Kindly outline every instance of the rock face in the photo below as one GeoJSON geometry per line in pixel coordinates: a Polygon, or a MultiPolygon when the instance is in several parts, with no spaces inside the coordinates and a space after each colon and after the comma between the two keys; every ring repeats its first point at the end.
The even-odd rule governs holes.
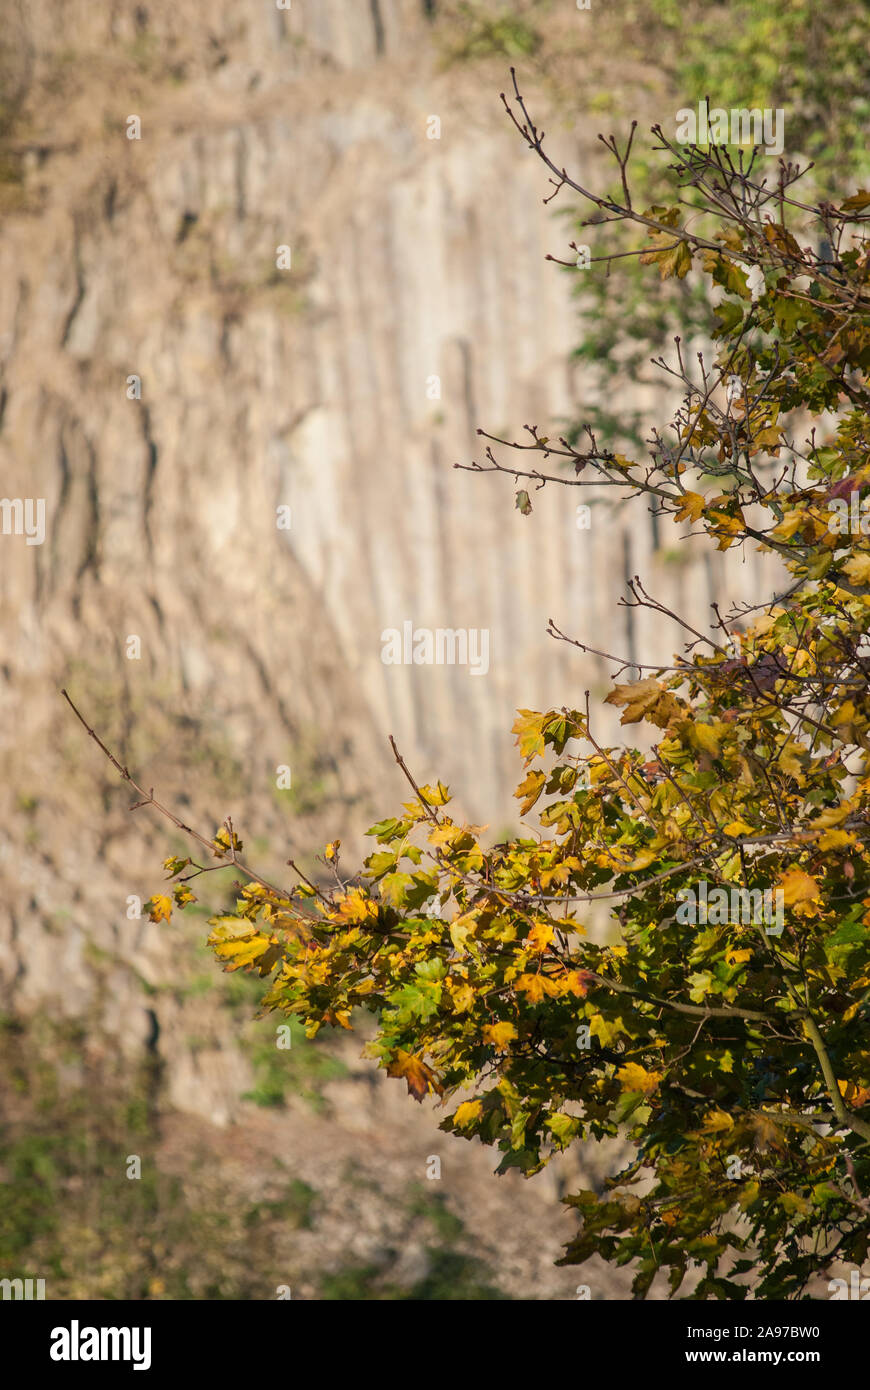
{"type": "MultiPolygon", "coordinates": [[[[168,1103],[222,1124],[238,1116],[249,1069],[220,1010],[172,997],[179,942],[202,937],[202,918],[174,936],[129,914],[159,886],[159,861],[183,842],[163,823],[128,820],[130,797],[58,695],[63,684],[120,758],[187,821],[211,833],[228,810],[277,874],[289,848],[303,856],[336,832],[356,854],[361,828],[405,794],[385,738],[391,732],[421,781],[437,774],[456,790],[462,810],[498,830],[515,818],[509,793],[521,776],[510,728],[516,707],[544,708],[607,689],[607,666],[545,636],[547,620],[599,648],[667,662],[681,635],[665,618],[627,626],[615,601],[635,571],[665,603],[705,624],[721,571],[662,562],[644,509],[594,510],[591,530],[578,529],[573,492],[552,486],[535,495],[532,518],[516,511],[510,479],[476,477],[451,466],[483,458],[477,427],[519,438],[522,427],[576,417],[584,389],[569,360],[578,330],[569,278],[546,260],[573,236],[543,203],[547,179],[509,126],[498,99],[508,60],[446,63],[450,16],[432,0],[312,0],[205,8],[192,0],[106,6],[70,0],[61,27],[48,0],[19,0],[0,55],[6,96],[0,261],[0,473],[5,498],[45,500],[45,542],[0,535],[2,874],[0,956],[3,1008],[84,1018],[132,1059],[152,1040],[164,1060],[168,1103]],[[470,664],[384,664],[385,630],[422,629],[488,633],[488,660],[470,664]],[[275,789],[279,768],[291,768],[292,790],[275,789]]],[[[559,155],[595,175],[595,123],[585,118],[581,83],[574,127],[554,126],[559,155]]],[[[729,576],[728,597],[760,597],[752,560],[729,576]]],[[[552,94],[538,75],[529,88],[546,114],[552,94]]]]}

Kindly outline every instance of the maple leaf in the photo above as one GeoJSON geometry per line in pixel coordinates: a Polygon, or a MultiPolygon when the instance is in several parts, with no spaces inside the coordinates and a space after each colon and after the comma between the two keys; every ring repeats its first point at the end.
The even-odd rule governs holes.
{"type": "Polygon", "coordinates": [[[704,1130],[708,1132],[713,1132],[724,1131],[733,1128],[734,1122],[732,1118],[721,1109],[717,1108],[708,1112],[705,1116],[703,1122],[704,1130]]]}
{"type": "Polygon", "coordinates": [[[861,212],[870,205],[870,192],[861,189],[859,192],[847,198],[840,206],[840,211],[845,213],[850,212],[861,212]]]}
{"type": "Polygon", "coordinates": [[[723,833],[733,838],[744,836],[752,834],[752,827],[747,824],[743,819],[738,818],[726,824],[722,827],[723,833]]]}
{"type": "Polygon", "coordinates": [[[560,981],[563,991],[571,993],[578,997],[586,997],[590,987],[597,983],[593,974],[582,969],[568,972],[560,981]]]}
{"type": "Polygon", "coordinates": [[[520,815],[523,816],[527,814],[539,799],[547,780],[546,776],[543,772],[531,770],[513,794],[515,798],[523,800],[520,809],[520,815]]]}
{"type": "Polygon", "coordinates": [[[231,837],[229,830],[222,826],[213,838],[212,842],[216,847],[214,851],[216,857],[224,857],[232,850],[239,851],[243,850],[243,844],[234,831],[231,837]]]}
{"type": "Polygon", "coordinates": [[[680,521],[690,518],[693,522],[698,520],[702,513],[705,505],[705,498],[700,494],[688,490],[682,496],[680,508],[675,512],[675,520],[680,521]]]}
{"type": "Polygon", "coordinates": [[[626,724],[639,722],[644,718],[663,728],[669,723],[671,718],[680,711],[680,703],[653,678],[648,678],[634,684],[618,684],[605,698],[605,703],[625,707],[620,722],[626,724]]]}
{"type": "Polygon", "coordinates": [[[144,905],[151,921],[156,923],[162,920],[169,922],[171,918],[172,906],[171,899],[165,895],[153,895],[144,905]]]}
{"type": "Polygon", "coordinates": [[[524,942],[525,947],[530,953],[537,954],[543,953],[554,939],[554,927],[548,922],[536,922],[524,942]]]}
{"type": "Polygon", "coordinates": [[[794,864],[779,878],[778,883],[783,891],[785,905],[790,906],[798,904],[818,901],[820,894],[819,883],[798,866],[794,864]]]}
{"type": "Polygon", "coordinates": [[[208,940],[219,959],[229,962],[226,966],[228,972],[253,966],[257,967],[262,978],[270,972],[282,952],[276,937],[265,935],[252,929],[249,923],[230,918],[211,919],[215,929],[208,940]],[[239,927],[245,928],[242,932],[237,931],[239,927]]]}
{"type": "Polygon", "coordinates": [[[482,1110],[482,1101],[478,1098],[460,1104],[452,1117],[455,1127],[465,1128],[478,1118],[482,1110]]]}
{"type": "Polygon", "coordinates": [[[519,991],[525,993],[527,999],[530,1004],[538,1004],[545,995],[554,996],[559,992],[559,987],[547,977],[540,974],[525,973],[516,980],[514,988],[519,991]]]}
{"type": "Polygon", "coordinates": [[[512,732],[518,735],[516,741],[522,756],[527,762],[536,756],[543,754],[545,747],[543,732],[543,726],[546,721],[547,716],[538,712],[526,709],[518,709],[519,718],[512,725],[512,732]]]}
{"type": "Polygon", "coordinates": [[[494,1046],[499,1051],[505,1051],[511,1041],[517,1037],[516,1029],[512,1023],[504,1021],[493,1024],[485,1025],[483,1031],[483,1039],[486,1044],[494,1046]]]}
{"type": "Polygon", "coordinates": [[[638,1092],[644,1095],[652,1093],[661,1083],[664,1078],[664,1073],[647,1071],[644,1067],[635,1063],[628,1063],[617,1070],[616,1075],[621,1085],[623,1092],[638,1092]]]}
{"type": "Polygon", "coordinates": [[[443,1090],[431,1068],[419,1058],[399,1048],[395,1057],[387,1067],[387,1075],[391,1077],[405,1078],[409,1093],[420,1103],[430,1091],[443,1095],[443,1090]]]}

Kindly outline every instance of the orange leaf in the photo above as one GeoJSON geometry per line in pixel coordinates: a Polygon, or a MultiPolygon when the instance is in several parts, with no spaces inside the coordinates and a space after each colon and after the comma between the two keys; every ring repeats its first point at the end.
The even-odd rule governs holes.
{"type": "Polygon", "coordinates": [[[399,1048],[394,1060],[387,1066],[387,1075],[393,1077],[404,1077],[410,1094],[420,1103],[430,1090],[440,1095],[444,1092],[431,1069],[419,1058],[399,1048]]]}
{"type": "Polygon", "coordinates": [[[785,874],[778,881],[783,891],[785,905],[792,906],[796,904],[818,900],[820,893],[819,884],[800,867],[795,865],[789,868],[785,874]]]}
{"type": "Polygon", "coordinates": [[[483,1030],[483,1039],[486,1044],[493,1045],[500,1051],[506,1050],[509,1043],[518,1036],[514,1025],[507,1021],[503,1021],[492,1025],[486,1025],[483,1030]]]}

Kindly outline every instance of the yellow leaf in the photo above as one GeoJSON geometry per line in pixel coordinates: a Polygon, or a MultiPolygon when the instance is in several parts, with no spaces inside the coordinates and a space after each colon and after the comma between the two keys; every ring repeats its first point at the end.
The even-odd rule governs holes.
{"type": "Polygon", "coordinates": [[[585,997],[590,986],[594,981],[590,973],[584,970],[569,971],[560,981],[561,993],[571,993],[577,997],[585,997]]]}
{"type": "Polygon", "coordinates": [[[657,852],[647,848],[642,850],[628,863],[621,867],[630,870],[638,870],[646,867],[650,864],[656,861],[659,856],[657,852]]]}
{"type": "Polygon", "coordinates": [[[843,1098],[852,1108],[862,1108],[870,1099],[870,1088],[850,1080],[848,1081],[838,1079],[837,1084],[843,1098]]]}
{"type": "Polygon", "coordinates": [[[700,747],[714,756],[718,756],[720,749],[720,743],[715,729],[707,723],[695,721],[693,725],[694,737],[700,747]]]}
{"type": "Polygon", "coordinates": [[[705,499],[702,495],[692,491],[688,491],[683,494],[680,507],[675,514],[675,519],[679,521],[690,517],[693,522],[698,520],[703,511],[705,499]]]}
{"type": "Polygon", "coordinates": [[[538,800],[545,786],[547,779],[543,772],[533,770],[529,772],[527,776],[513,794],[517,799],[521,799],[522,803],[519,814],[523,816],[527,814],[538,800]]]}
{"type": "Polygon", "coordinates": [[[779,1205],[790,1215],[798,1214],[802,1215],[806,1215],[811,1211],[810,1203],[804,1197],[799,1194],[791,1192],[786,1192],[779,1195],[777,1199],[779,1205]]]}
{"type": "Polygon", "coordinates": [[[163,920],[170,921],[172,908],[171,899],[165,895],[153,895],[145,904],[150,920],[155,923],[163,920]]]}
{"type": "Polygon", "coordinates": [[[451,997],[455,1014],[468,1011],[472,1006],[475,1000],[474,989],[467,983],[459,986],[451,992],[451,997]]]}
{"type": "Polygon", "coordinates": [[[479,1098],[473,1100],[464,1102],[459,1105],[453,1117],[454,1124],[460,1128],[464,1128],[471,1124],[480,1114],[482,1109],[482,1102],[479,1098]]]}
{"type": "Polygon", "coordinates": [[[447,804],[451,799],[448,788],[439,781],[434,788],[427,783],[420,787],[420,793],[427,804],[435,806],[441,806],[447,804]]]}
{"type": "Polygon", "coordinates": [[[847,198],[841,205],[840,210],[843,212],[861,211],[870,205],[870,192],[861,189],[859,192],[847,198]]]}
{"type": "Polygon", "coordinates": [[[733,1119],[726,1113],[719,1108],[715,1108],[706,1114],[703,1121],[703,1126],[706,1131],[711,1132],[715,1132],[727,1130],[733,1127],[733,1119]]]}
{"type": "Polygon", "coordinates": [[[476,920],[473,914],[462,914],[450,923],[449,932],[455,950],[461,955],[467,954],[466,942],[469,935],[473,934],[473,930],[476,925],[476,920]]]}
{"type": "Polygon", "coordinates": [[[527,761],[538,755],[543,754],[545,746],[543,734],[543,725],[547,717],[541,713],[525,709],[518,709],[518,718],[512,727],[512,731],[517,735],[517,744],[521,754],[527,761]]]}
{"type": "Polygon", "coordinates": [[[824,808],[812,821],[813,828],[823,827],[828,828],[839,825],[856,808],[851,801],[846,801],[834,806],[824,808]]]}
{"type": "Polygon", "coordinates": [[[616,1075],[621,1084],[623,1092],[639,1092],[644,1095],[650,1094],[660,1085],[664,1077],[664,1073],[648,1071],[640,1065],[633,1063],[628,1063],[617,1071],[616,1075]]]}
{"type": "Polygon", "coordinates": [[[559,986],[542,974],[525,973],[519,977],[515,983],[515,989],[524,992],[529,1002],[533,1005],[539,1003],[545,994],[551,997],[559,993],[559,986]]]}
{"type": "Polygon", "coordinates": [[[732,837],[738,837],[753,834],[752,828],[741,819],[738,818],[723,826],[723,832],[732,837]]]}
{"type": "Polygon", "coordinates": [[[792,906],[799,903],[817,901],[820,895],[819,884],[799,866],[793,866],[777,881],[783,892],[785,905],[792,906]]]}
{"type": "Polygon", "coordinates": [[[554,939],[554,927],[548,922],[537,922],[532,928],[528,936],[524,941],[524,945],[531,954],[542,954],[554,939]]]}
{"type": "Polygon", "coordinates": [[[751,959],[753,953],[751,949],[729,949],[726,953],[725,960],[728,965],[734,965],[743,963],[751,959]]]}
{"type": "Polygon", "coordinates": [[[836,726],[843,724],[848,724],[854,722],[856,715],[856,711],[854,703],[851,699],[847,699],[831,716],[830,722],[836,726]]]}
{"type": "Polygon", "coordinates": [[[506,1021],[498,1022],[500,1023],[485,1025],[483,1032],[483,1039],[486,1044],[495,1046],[498,1051],[505,1051],[511,1041],[518,1036],[514,1025],[506,1021]]]}
{"type": "Polygon", "coordinates": [[[627,1032],[621,1017],[609,1021],[599,1014],[595,1014],[592,1018],[590,1024],[590,1033],[593,1037],[597,1037],[604,1047],[609,1047],[622,1034],[627,1032]]]}
{"type": "Polygon", "coordinates": [[[853,556],[844,566],[844,570],[855,585],[870,583],[870,555],[864,554],[853,556]]]}
{"type": "Polygon", "coordinates": [[[782,522],[772,532],[773,536],[782,540],[789,540],[806,521],[806,513],[801,508],[796,508],[788,513],[782,522]]]}
{"type": "Polygon", "coordinates": [[[858,842],[856,836],[851,832],[843,830],[832,829],[825,832],[819,839],[817,843],[819,848],[823,850],[834,850],[857,846],[858,842]]]}

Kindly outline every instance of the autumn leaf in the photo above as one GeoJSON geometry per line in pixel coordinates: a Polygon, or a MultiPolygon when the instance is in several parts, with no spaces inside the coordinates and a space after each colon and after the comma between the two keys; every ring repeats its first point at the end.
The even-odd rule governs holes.
{"type": "Polygon", "coordinates": [[[448,804],[451,799],[449,788],[439,780],[434,786],[427,784],[422,785],[419,790],[422,798],[428,805],[435,806],[442,806],[448,804]]]}
{"type": "Polygon", "coordinates": [[[522,800],[519,814],[524,817],[537,802],[546,784],[547,778],[543,772],[533,770],[528,773],[523,782],[519,784],[513,796],[522,800]]]}
{"type": "Polygon", "coordinates": [[[561,978],[562,991],[571,993],[577,997],[585,997],[590,987],[597,983],[594,974],[584,970],[574,970],[569,972],[561,978]]]}
{"type": "Polygon", "coordinates": [[[771,1149],[783,1152],[783,1135],[774,1120],[766,1114],[761,1113],[756,1115],[753,1120],[753,1125],[756,1147],[760,1152],[764,1153],[771,1149]]]}
{"type": "Polygon", "coordinates": [[[163,920],[170,922],[172,910],[172,900],[167,895],[154,895],[145,902],[144,906],[151,921],[157,923],[163,920]]]}
{"type": "Polygon", "coordinates": [[[860,1109],[870,1101],[870,1086],[865,1086],[852,1080],[842,1080],[838,1079],[837,1084],[843,1098],[852,1109],[860,1109]]]}
{"type": "Polygon", "coordinates": [[[473,989],[469,984],[465,983],[454,988],[451,993],[451,999],[455,1013],[460,1014],[471,1009],[475,1001],[475,994],[473,989]]]}
{"type": "Polygon", "coordinates": [[[605,698],[605,703],[625,707],[620,721],[622,725],[639,722],[644,718],[664,728],[674,716],[680,712],[680,703],[653,678],[648,678],[634,684],[618,684],[605,698]]]}
{"type": "Polygon", "coordinates": [[[513,725],[512,730],[517,736],[517,744],[522,757],[527,761],[536,756],[544,753],[545,747],[543,732],[543,726],[547,718],[544,714],[526,709],[521,709],[517,712],[519,716],[513,725]]]}
{"type": "Polygon", "coordinates": [[[460,914],[452,920],[449,927],[451,940],[456,951],[460,956],[466,954],[467,950],[466,944],[468,937],[474,933],[477,925],[477,919],[473,913],[460,914]]]}
{"type": "Polygon", "coordinates": [[[734,1127],[734,1120],[729,1115],[719,1108],[710,1111],[704,1116],[703,1125],[706,1132],[717,1132],[729,1130],[734,1127]]]}
{"type": "Polygon", "coordinates": [[[742,818],[737,818],[725,824],[722,828],[723,832],[730,837],[735,838],[752,835],[752,828],[742,818]]]}
{"type": "Polygon", "coordinates": [[[558,994],[559,988],[557,984],[544,975],[525,973],[516,980],[514,988],[519,991],[525,993],[527,999],[530,1004],[538,1004],[546,995],[551,996],[558,994]]]}
{"type": "Polygon", "coordinates": [[[242,968],[256,966],[261,976],[268,974],[281,954],[281,947],[276,937],[265,935],[253,929],[250,923],[242,919],[226,918],[216,918],[209,923],[214,927],[208,941],[218,957],[225,962],[227,971],[232,972],[242,968]]]}
{"type": "Polygon", "coordinates": [[[240,852],[243,848],[243,844],[234,831],[231,837],[228,828],[223,825],[213,838],[215,857],[224,857],[232,851],[240,852]]]}
{"type": "Polygon", "coordinates": [[[798,866],[794,864],[779,878],[778,883],[783,892],[783,900],[786,906],[818,901],[820,891],[818,882],[798,866]]]}
{"type": "Polygon", "coordinates": [[[546,922],[539,922],[534,924],[524,943],[527,950],[533,954],[542,954],[553,941],[555,930],[553,924],[546,922]]]}
{"type": "Polygon", "coordinates": [[[495,1024],[488,1024],[483,1027],[483,1040],[485,1044],[493,1046],[499,1051],[506,1051],[510,1043],[518,1036],[514,1025],[506,1021],[502,1021],[495,1024]]]}
{"type": "Polygon", "coordinates": [[[818,848],[825,851],[832,850],[838,850],[857,846],[859,842],[853,832],[837,829],[830,829],[821,836],[817,842],[818,848]]]}
{"type": "Polygon", "coordinates": [[[639,1093],[645,1095],[650,1094],[658,1088],[664,1078],[664,1073],[649,1071],[637,1063],[628,1063],[617,1070],[616,1075],[621,1085],[623,1092],[639,1093]]]}
{"type": "Polygon", "coordinates": [[[443,1095],[443,1090],[431,1068],[419,1058],[399,1048],[394,1058],[387,1067],[387,1075],[391,1077],[404,1078],[407,1084],[408,1092],[420,1103],[430,1091],[443,1095]]]}
{"type": "Polygon", "coordinates": [[[862,213],[870,204],[870,192],[862,190],[857,193],[847,198],[840,206],[840,211],[846,213],[862,213]]]}
{"type": "Polygon", "coordinates": [[[474,1099],[460,1104],[452,1117],[454,1125],[459,1128],[466,1128],[478,1118],[482,1110],[482,1100],[474,1099]]]}
{"type": "Polygon", "coordinates": [[[850,580],[856,585],[865,585],[870,583],[870,554],[860,554],[850,558],[843,567],[850,580]]]}
{"type": "Polygon", "coordinates": [[[705,498],[700,494],[687,490],[682,496],[680,507],[675,513],[675,520],[680,521],[690,518],[694,522],[700,518],[705,505],[705,498]]]}

